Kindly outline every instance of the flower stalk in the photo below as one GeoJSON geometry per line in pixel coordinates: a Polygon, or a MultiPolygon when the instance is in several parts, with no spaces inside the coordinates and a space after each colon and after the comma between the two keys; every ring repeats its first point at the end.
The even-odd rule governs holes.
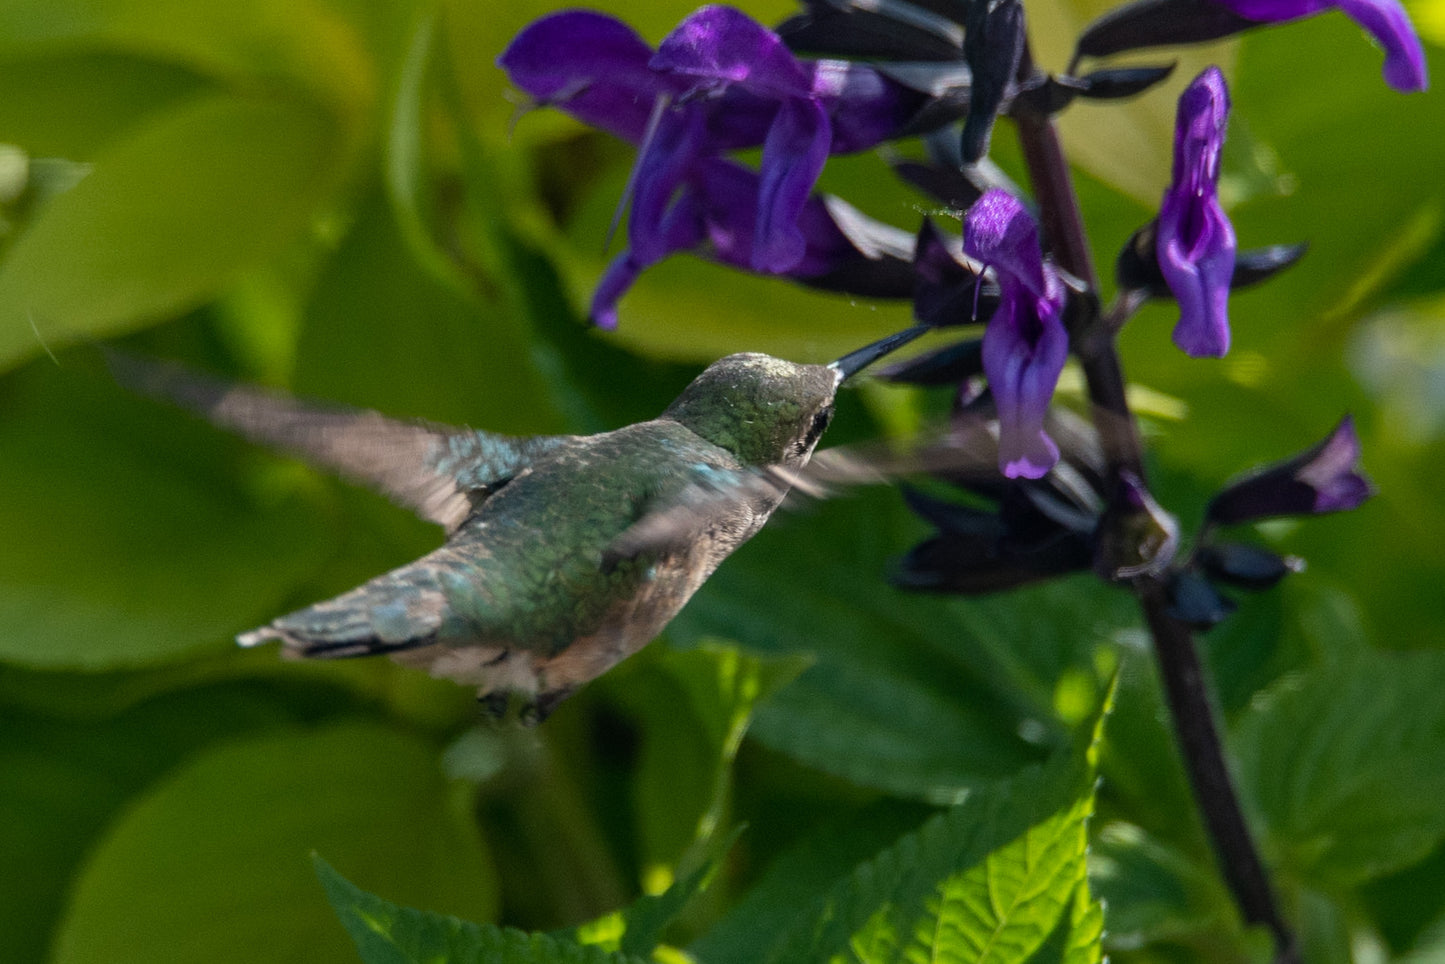
{"type": "MultiPolygon", "coordinates": [[[[1205,825],[1222,872],[1246,922],[1266,926],[1274,937],[1276,964],[1293,964],[1300,959],[1294,934],[1280,912],[1265,866],[1249,829],[1226,760],[1224,746],[1191,627],[1171,615],[1165,577],[1146,573],[1130,581],[1151,635],[1174,731],[1205,825]]],[[[1119,498],[1129,482],[1149,491],[1137,422],[1127,398],[1125,377],[1115,338],[1125,319],[1101,311],[1092,297],[1070,318],[1071,349],[1081,365],[1095,427],[1104,450],[1111,498],[1119,498]]],[[[1098,281],[1066,156],[1053,121],[1047,116],[1018,110],[1014,116],[1028,174],[1042,213],[1044,245],[1060,266],[1096,292],[1098,281]]],[[[1030,61],[1026,47],[1020,77],[1030,61]]]]}

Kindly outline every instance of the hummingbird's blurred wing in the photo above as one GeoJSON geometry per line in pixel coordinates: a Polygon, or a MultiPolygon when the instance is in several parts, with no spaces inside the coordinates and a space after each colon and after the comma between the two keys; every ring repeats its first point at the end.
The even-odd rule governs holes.
{"type": "Polygon", "coordinates": [[[876,446],[837,448],[817,453],[802,467],[767,466],[724,471],[714,469],[694,479],[665,503],[653,507],[609,544],[606,556],[613,560],[630,558],[649,553],[664,553],[690,540],[695,533],[708,529],[716,520],[730,517],[740,504],[752,504],[757,510],[768,514],[788,497],[798,495],[816,499],[828,498],[836,492],[861,485],[887,484],[901,477],[928,472],[947,472],[955,476],[991,477],[998,474],[996,453],[938,440],[930,444],[901,452],[876,446]]]}
{"type": "Polygon", "coordinates": [[[111,349],[106,354],[116,380],[140,393],[174,402],[249,440],[276,449],[356,483],[368,485],[427,520],[454,531],[481,501],[528,465],[538,455],[556,446],[563,437],[543,436],[519,438],[416,421],[401,421],[367,410],[303,402],[283,394],[231,383],[173,364],[144,359],[111,349]]]}

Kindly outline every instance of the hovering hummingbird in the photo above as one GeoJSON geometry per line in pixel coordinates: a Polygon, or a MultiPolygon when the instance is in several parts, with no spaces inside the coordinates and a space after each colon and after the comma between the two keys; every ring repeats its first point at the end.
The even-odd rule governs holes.
{"type": "Polygon", "coordinates": [[[278,639],[293,657],[334,658],[381,654],[477,689],[486,712],[500,718],[517,697],[524,722],[539,722],[566,696],[652,640],[726,557],[760,529],[784,497],[831,420],[837,387],[860,369],[929,330],[921,325],[890,336],[827,365],[796,364],[761,354],[730,355],[704,370],[658,418],[597,435],[517,437],[388,418],[371,411],[314,405],[253,387],[235,385],[165,364],[113,354],[111,367],[123,384],[198,412],[217,425],[374,488],[447,531],[441,548],[330,600],[306,607],[237,637],[243,647],[278,639]]]}

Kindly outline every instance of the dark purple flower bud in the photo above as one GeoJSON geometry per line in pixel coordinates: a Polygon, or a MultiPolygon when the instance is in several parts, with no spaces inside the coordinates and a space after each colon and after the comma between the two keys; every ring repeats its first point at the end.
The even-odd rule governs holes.
{"type": "Polygon", "coordinates": [[[894,584],[910,590],[976,595],[1002,591],[1088,568],[1090,556],[1089,533],[1073,530],[1040,513],[1021,489],[1013,487],[998,512],[946,502],[905,487],[904,497],[910,508],[939,529],[935,536],[913,547],[898,563],[891,577],[894,584]]]}
{"type": "Polygon", "coordinates": [[[1219,202],[1216,188],[1229,106],[1228,92],[1221,71],[1211,65],[1180,96],[1177,114],[1172,184],[1165,191],[1158,220],[1156,252],[1162,274],[1180,306],[1180,319],[1174,331],[1174,342],[1192,357],[1221,357],[1229,350],[1228,297],[1234,269],[1236,243],[1233,229],[1219,202]]]}
{"type": "Polygon", "coordinates": [[[1123,52],[1162,46],[1201,43],[1233,35],[1254,26],[1253,22],[1234,13],[1212,0],[1134,0],[1109,10],[1086,27],[1076,43],[1075,66],[1082,57],[1104,57],[1123,52]]]}
{"type": "Polygon", "coordinates": [[[1270,589],[1281,581],[1285,576],[1303,569],[1304,561],[1296,557],[1287,557],[1259,547],[1240,543],[1218,543],[1199,547],[1195,555],[1197,566],[1212,579],[1230,586],[1254,592],[1270,589]]]}
{"type": "Polygon", "coordinates": [[[964,58],[972,72],[971,100],[962,136],[962,155],[968,163],[975,163],[986,154],[995,117],[1016,74],[1025,44],[1024,11],[1018,0],[977,0],[969,5],[963,47],[964,58]]]}
{"type": "Polygon", "coordinates": [[[1068,339],[1061,316],[1065,298],[1062,282],[1052,265],[1045,263],[1040,252],[1037,225],[1020,201],[1006,192],[996,189],[988,191],[967,213],[965,220],[964,252],[995,271],[1000,290],[999,306],[987,324],[983,345],[983,364],[998,411],[1000,466],[1007,477],[1039,478],[1046,474],[1058,459],[1058,448],[1044,430],[1044,420],[1068,352],[1068,339]]]}
{"type": "Polygon", "coordinates": [[[1355,508],[1373,493],[1372,485],[1358,469],[1361,448],[1351,418],[1347,415],[1326,439],[1300,455],[1256,472],[1228,486],[1211,500],[1206,513],[1207,522],[1213,524],[1231,524],[1281,516],[1325,513],[1355,508]]]}
{"type": "Polygon", "coordinates": [[[1237,603],[1222,594],[1207,578],[1194,570],[1182,570],[1171,574],[1167,584],[1168,613],[1172,617],[1201,632],[1213,628],[1237,610],[1237,603]]]}
{"type": "Polygon", "coordinates": [[[1424,91],[1429,85],[1422,46],[1408,15],[1398,0],[1213,0],[1219,5],[1249,20],[1261,23],[1272,23],[1292,20],[1316,14],[1336,7],[1368,31],[1385,52],[1384,77],[1391,86],[1402,91],[1424,91]]]}
{"type": "Polygon", "coordinates": [[[929,218],[925,218],[917,238],[913,259],[917,279],[914,295],[914,316],[919,322],[936,327],[975,323],[981,313],[991,315],[997,307],[998,295],[996,286],[981,285],[980,266],[969,264],[963,256],[960,239],[942,233],[929,218]]]}
{"type": "Polygon", "coordinates": [[[803,0],[806,11],[788,19],[776,29],[792,49],[810,53],[871,60],[936,61],[954,60],[960,57],[967,4],[940,2],[911,3],[906,0],[871,0],[866,4],[840,4],[833,0],[803,0]]]}

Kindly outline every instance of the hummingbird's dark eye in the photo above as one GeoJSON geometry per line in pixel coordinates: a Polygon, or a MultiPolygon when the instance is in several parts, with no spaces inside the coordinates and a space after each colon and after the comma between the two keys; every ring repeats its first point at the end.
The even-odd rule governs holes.
{"type": "Polygon", "coordinates": [[[807,451],[815,444],[830,424],[834,411],[831,404],[819,410],[813,417],[805,437],[802,450],[807,451]]]}

